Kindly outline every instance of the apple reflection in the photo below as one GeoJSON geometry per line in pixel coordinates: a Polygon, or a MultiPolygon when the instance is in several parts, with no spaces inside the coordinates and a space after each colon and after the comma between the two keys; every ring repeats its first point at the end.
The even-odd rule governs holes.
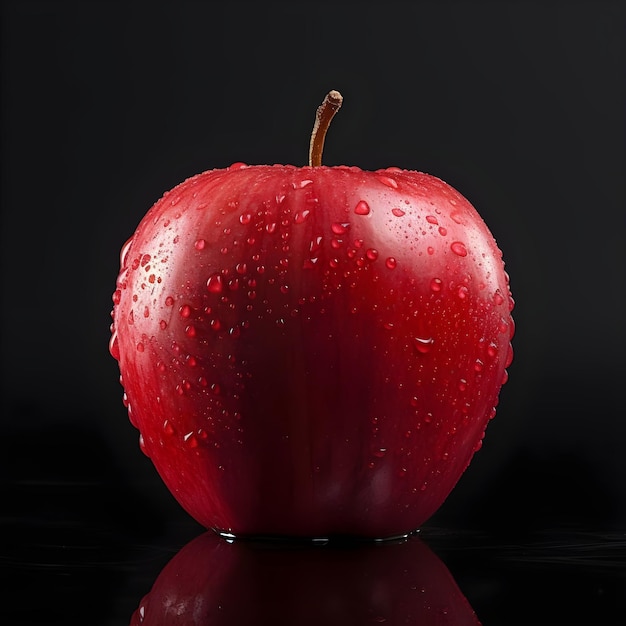
{"type": "Polygon", "coordinates": [[[424,626],[475,626],[481,624],[443,562],[416,536],[403,541],[365,544],[310,545],[245,541],[229,541],[211,532],[206,532],[183,547],[161,572],[150,591],[143,599],[131,619],[131,626],[228,625],[321,625],[408,624],[424,626]]]}

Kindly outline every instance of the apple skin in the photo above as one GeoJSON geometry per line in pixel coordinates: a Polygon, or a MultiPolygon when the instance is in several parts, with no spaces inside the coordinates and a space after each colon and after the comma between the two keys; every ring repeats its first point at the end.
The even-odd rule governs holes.
{"type": "Polygon", "coordinates": [[[416,536],[401,543],[327,546],[282,545],[243,541],[229,543],[214,533],[206,532],[185,545],[161,571],[148,594],[140,602],[131,619],[131,626],[179,626],[197,624],[208,626],[273,625],[309,625],[344,626],[380,623],[431,626],[480,626],[478,618],[444,563],[416,536]]]}
{"type": "Polygon", "coordinates": [[[512,359],[513,303],[500,249],[479,214],[460,193],[433,175],[393,168],[371,172],[354,167],[234,166],[193,176],[163,196],[145,216],[121,252],[121,267],[113,299],[111,353],[118,360],[130,419],[140,432],[140,445],[182,507],[203,526],[238,536],[281,535],[314,537],[344,535],[380,538],[404,534],[420,527],[442,504],[479,448],[512,359]]]}

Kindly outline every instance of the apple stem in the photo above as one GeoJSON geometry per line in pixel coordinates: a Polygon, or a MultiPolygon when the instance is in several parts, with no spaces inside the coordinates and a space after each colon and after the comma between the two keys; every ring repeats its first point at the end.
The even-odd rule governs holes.
{"type": "Polygon", "coordinates": [[[309,165],[313,167],[321,166],[322,162],[322,155],[325,137],[331,121],[336,113],[342,105],[343,99],[342,95],[336,90],[332,90],[325,96],[324,100],[317,110],[315,121],[311,136],[309,154],[309,165]]]}

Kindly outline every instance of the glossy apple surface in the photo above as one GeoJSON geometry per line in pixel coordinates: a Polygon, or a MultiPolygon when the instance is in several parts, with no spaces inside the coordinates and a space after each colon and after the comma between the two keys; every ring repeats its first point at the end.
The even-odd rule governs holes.
{"type": "Polygon", "coordinates": [[[354,167],[235,166],[189,178],[152,206],[123,250],[114,301],[111,353],[118,359],[130,420],[141,431],[140,444],[179,503],[204,526],[237,535],[359,536],[380,538],[406,533],[420,527],[442,504],[480,446],[512,358],[512,300],[500,250],[477,211],[460,193],[432,175],[393,168],[369,173],[354,167]]]}
{"type": "Polygon", "coordinates": [[[414,537],[404,542],[391,545],[316,546],[312,547],[258,544],[248,541],[229,543],[209,531],[187,544],[162,570],[149,593],[142,599],[132,617],[131,626],[177,626],[199,624],[206,626],[283,625],[347,626],[379,623],[412,626],[480,626],[476,615],[445,565],[423,542],[414,537]]]}

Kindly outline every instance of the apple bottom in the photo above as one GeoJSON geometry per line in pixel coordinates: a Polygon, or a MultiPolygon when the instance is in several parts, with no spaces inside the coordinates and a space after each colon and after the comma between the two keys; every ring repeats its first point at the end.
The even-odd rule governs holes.
{"type": "MultiPolygon", "coordinates": [[[[169,448],[166,459],[153,458],[161,477],[183,508],[202,525],[230,538],[293,538],[323,540],[335,537],[381,540],[407,535],[416,530],[438,509],[469,463],[467,456],[447,456],[445,462],[433,460],[427,466],[420,463],[407,467],[406,459],[390,451],[373,462],[369,444],[334,440],[331,445],[321,445],[324,454],[309,449],[309,458],[305,458],[301,446],[293,446],[288,438],[279,444],[274,440],[271,446],[256,448],[222,442],[220,448],[212,451],[200,447],[193,455],[182,449],[175,455],[169,448]]],[[[480,437],[467,433],[470,440],[480,437]]]]}

